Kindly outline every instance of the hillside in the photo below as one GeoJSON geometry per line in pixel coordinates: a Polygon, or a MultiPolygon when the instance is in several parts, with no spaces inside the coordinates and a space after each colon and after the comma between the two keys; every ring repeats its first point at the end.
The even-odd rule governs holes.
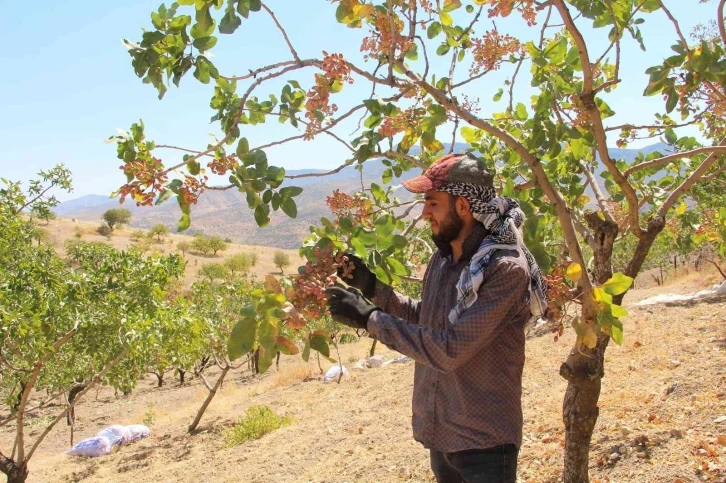
{"type": "MultiPolygon", "coordinates": [[[[286,181],[286,183],[303,187],[304,191],[296,200],[298,207],[298,217],[292,220],[280,212],[273,212],[270,224],[262,230],[257,226],[242,194],[235,191],[208,191],[202,195],[193,210],[190,234],[198,231],[207,234],[215,234],[242,244],[289,248],[297,248],[302,240],[309,234],[309,225],[318,224],[321,217],[331,215],[324,201],[335,189],[350,193],[361,188],[361,177],[365,186],[374,181],[380,183],[381,173],[385,167],[379,159],[365,162],[362,173],[352,167],[348,167],[333,175],[324,177],[309,177],[286,181]]],[[[101,223],[101,214],[111,208],[118,207],[118,200],[98,195],[89,195],[62,203],[56,209],[57,216],[92,222],[101,223]]],[[[132,201],[128,201],[123,205],[133,213],[131,226],[145,229],[162,222],[174,232],[181,212],[173,201],[160,206],[148,207],[136,207],[132,201]]],[[[632,149],[610,149],[613,156],[632,161],[639,150],[632,149]]],[[[648,153],[658,150],[665,152],[669,146],[659,143],[644,148],[640,151],[648,153]]],[[[288,175],[317,174],[321,170],[289,170],[288,175]]],[[[396,195],[402,200],[411,199],[411,195],[401,188],[396,195]]],[[[405,174],[403,180],[414,176],[419,173],[415,170],[405,174]]],[[[456,143],[457,152],[465,150],[468,145],[456,143]]],[[[586,192],[594,204],[593,192],[589,187],[586,192]]],[[[400,184],[400,180],[394,179],[393,184],[400,184]]]]}
{"type": "MultiPolygon", "coordinates": [[[[76,437],[89,437],[107,425],[138,423],[153,414],[152,437],[96,459],[72,458],[62,453],[69,447],[69,429],[60,423],[44,442],[31,463],[30,482],[194,482],[201,481],[275,483],[298,482],[433,482],[428,465],[428,452],[412,439],[410,426],[413,367],[412,362],[352,373],[339,384],[322,384],[314,358],[307,365],[296,356],[284,356],[278,373],[273,367],[267,375],[253,376],[244,368],[230,377],[206,413],[200,433],[189,437],[184,430],[207,392],[196,379],[182,386],[170,377],[167,386],[156,389],[153,377],[146,378],[130,396],[116,396],[107,388],[88,395],[76,409],[76,437]],[[263,404],[292,419],[292,424],[252,442],[226,448],[223,434],[252,404],[263,404]]],[[[635,307],[631,303],[662,292],[692,293],[718,280],[709,272],[693,272],[662,288],[632,290],[624,301],[631,314],[625,321],[625,344],[621,347],[611,344],[607,351],[599,418],[593,438],[590,469],[593,482],[724,482],[726,442],[726,296],[714,297],[697,302],[635,307]]],[[[554,483],[561,480],[563,437],[561,407],[565,384],[557,370],[572,346],[575,333],[568,327],[558,343],[549,335],[527,341],[527,360],[524,372],[524,441],[519,460],[520,483],[554,483]]],[[[371,342],[365,338],[356,343],[341,345],[341,359],[348,365],[364,356],[371,342]]],[[[37,435],[49,411],[30,421],[32,435],[37,435]]],[[[0,428],[0,443],[7,448],[12,436],[10,427],[0,428]]],[[[380,351],[389,359],[398,355],[382,347],[380,351]]]]}
{"type": "MultiPolygon", "coordinates": [[[[136,228],[122,226],[114,230],[110,240],[96,233],[97,223],[59,219],[50,222],[47,226],[41,223],[39,227],[48,233],[50,242],[59,254],[64,254],[66,240],[74,240],[89,241],[107,243],[120,250],[127,250],[137,242],[132,239],[131,234],[136,228]]],[[[273,257],[276,250],[272,250],[267,247],[253,246],[231,243],[227,250],[218,252],[218,256],[205,256],[194,253],[187,253],[183,256],[187,262],[185,272],[184,285],[190,286],[193,282],[200,267],[207,263],[222,263],[226,259],[238,253],[256,254],[258,258],[257,264],[251,269],[250,273],[261,279],[272,273],[279,274],[279,269],[273,265],[273,257]]],[[[182,241],[192,241],[192,237],[186,234],[169,234],[161,244],[152,240],[148,250],[163,253],[178,252],[176,248],[177,244],[182,241]]],[[[289,256],[291,263],[290,269],[295,269],[302,261],[297,251],[281,249],[289,256]]]]}

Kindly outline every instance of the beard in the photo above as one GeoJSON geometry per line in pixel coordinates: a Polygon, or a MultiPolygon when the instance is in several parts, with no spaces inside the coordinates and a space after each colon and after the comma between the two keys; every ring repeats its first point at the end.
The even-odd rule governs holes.
{"type": "Polygon", "coordinates": [[[457,238],[464,225],[463,219],[458,214],[453,206],[444,220],[438,223],[439,230],[437,234],[432,233],[432,240],[437,247],[442,251],[446,253],[451,252],[451,241],[457,238]]]}

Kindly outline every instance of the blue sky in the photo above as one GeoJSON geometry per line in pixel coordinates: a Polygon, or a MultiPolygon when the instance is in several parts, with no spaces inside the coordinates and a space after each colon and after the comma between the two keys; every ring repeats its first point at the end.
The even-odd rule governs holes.
{"type": "MultiPolygon", "coordinates": [[[[103,141],[142,117],[147,127],[147,136],[159,143],[203,149],[218,129],[208,121],[213,113],[208,106],[213,87],[201,85],[190,74],[182,80],[181,90],[172,86],[162,102],[157,99],[156,91],[136,77],[121,39],[140,40],[141,27],[150,27],[149,13],[159,7],[160,0],[126,0],[122,2],[83,0],[61,3],[46,0],[32,3],[0,2],[0,62],[4,75],[0,76],[0,147],[0,176],[24,182],[40,170],[62,162],[73,171],[75,192],[60,199],[69,199],[88,194],[108,194],[123,183],[114,146],[103,141]]],[[[334,21],[335,5],[323,0],[269,0],[268,5],[273,9],[302,57],[319,57],[321,50],[341,53],[356,60],[363,31],[348,29],[334,21]]],[[[658,97],[643,99],[640,95],[648,80],[643,70],[669,54],[673,33],[662,12],[648,15],[643,28],[648,50],[642,54],[632,41],[625,46],[621,77],[627,81],[606,99],[618,114],[610,123],[650,122],[649,116],[660,101],[658,97]]],[[[244,22],[235,35],[221,37],[212,59],[224,74],[240,74],[253,67],[290,59],[289,52],[267,15],[260,13],[244,22]]],[[[289,168],[330,168],[346,160],[347,151],[328,137],[311,142],[296,142],[268,151],[272,163],[289,168]]],[[[716,6],[692,0],[665,0],[686,33],[698,22],[712,18],[716,6]]],[[[502,72],[473,83],[467,94],[481,97],[483,115],[498,107],[489,102],[507,75],[502,72]]],[[[297,133],[288,126],[281,126],[275,121],[245,133],[253,146],[297,133]]],[[[370,87],[361,81],[343,91],[349,96],[336,100],[343,108],[367,96],[370,87]]],[[[497,19],[498,28],[536,38],[540,29],[527,31],[516,19],[497,19]]],[[[259,89],[260,98],[279,91],[283,81],[259,89]]],[[[313,70],[304,70],[293,76],[309,87],[313,70]]],[[[432,66],[444,75],[448,70],[448,59],[437,59],[432,66]]],[[[358,119],[340,129],[341,136],[349,139],[358,119]]],[[[175,161],[181,154],[164,151],[165,160],[175,161]]],[[[604,36],[608,33],[601,29],[594,33],[605,47],[604,36]]],[[[526,100],[526,86],[518,86],[519,98],[526,100]]],[[[467,67],[461,66],[458,71],[463,75],[467,67]]],[[[488,19],[482,27],[491,28],[488,19]]]]}

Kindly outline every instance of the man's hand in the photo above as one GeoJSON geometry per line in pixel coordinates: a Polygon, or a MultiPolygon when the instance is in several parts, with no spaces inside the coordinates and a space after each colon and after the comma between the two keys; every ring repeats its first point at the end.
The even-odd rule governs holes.
{"type": "Polygon", "coordinates": [[[380,309],[365,299],[358,290],[351,288],[347,290],[337,287],[329,287],[326,290],[330,312],[334,320],[355,329],[367,329],[367,323],[370,316],[373,312],[380,309]]]}
{"type": "Polygon", "coordinates": [[[377,278],[359,257],[351,254],[345,254],[345,256],[354,267],[352,271],[348,276],[343,276],[345,275],[343,267],[339,267],[337,270],[338,277],[349,285],[360,290],[365,297],[370,298],[374,297],[377,278]]]}

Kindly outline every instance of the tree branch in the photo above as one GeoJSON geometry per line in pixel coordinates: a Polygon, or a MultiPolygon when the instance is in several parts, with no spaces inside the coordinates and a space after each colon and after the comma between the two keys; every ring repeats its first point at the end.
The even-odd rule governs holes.
{"type": "Polygon", "coordinates": [[[594,175],[590,169],[584,161],[580,160],[579,163],[582,168],[584,173],[590,184],[594,193],[600,209],[608,221],[616,223],[610,211],[607,206],[606,201],[600,188],[595,179],[594,175]]]}
{"type": "Polygon", "coordinates": [[[381,154],[382,157],[388,157],[393,158],[398,157],[407,160],[412,163],[417,167],[425,171],[428,167],[416,158],[410,155],[403,153],[393,151],[389,150],[381,154]]]}
{"type": "Polygon", "coordinates": [[[322,62],[316,59],[308,59],[286,67],[278,71],[256,79],[250,86],[240,100],[238,111],[232,124],[228,130],[228,134],[220,141],[211,147],[204,151],[200,152],[183,162],[164,170],[161,174],[166,175],[171,172],[198,159],[215,151],[233,137],[233,133],[238,124],[245,109],[245,105],[248,98],[256,87],[267,81],[278,77],[288,72],[306,67],[314,66],[318,67],[322,65],[322,62]]]}
{"type": "MultiPolygon", "coordinates": [[[[438,89],[419,77],[404,65],[399,64],[405,75],[416,84],[428,92],[435,100],[449,111],[457,114],[462,119],[471,125],[484,131],[500,140],[522,158],[533,173],[536,181],[555,208],[562,227],[565,238],[573,260],[585,267],[584,259],[570,215],[570,212],[561,195],[549,180],[545,171],[539,160],[522,144],[506,131],[498,128],[461,107],[458,102],[447,97],[445,92],[438,89]]],[[[591,281],[584,276],[581,280],[583,290],[589,292],[592,288],[591,281]]]]}
{"type": "Polygon", "coordinates": [[[47,435],[58,422],[67,415],[69,411],[73,408],[88,391],[101,381],[101,379],[105,373],[121,361],[126,355],[129,349],[124,349],[115,359],[106,364],[102,369],[92,380],[86,388],[79,392],[73,400],[55,419],[43,432],[38,438],[27,455],[26,461],[30,459],[40,444],[47,435]]]}
{"type": "Polygon", "coordinates": [[[265,3],[261,3],[261,5],[268,13],[271,17],[283,36],[284,39],[287,44],[290,51],[293,57],[297,63],[300,63],[300,59],[297,53],[291,43],[287,34],[285,30],[281,25],[273,12],[269,9],[265,3]]]}
{"type": "MultiPolygon", "coordinates": [[[[665,218],[665,215],[668,211],[676,202],[680,197],[680,196],[686,192],[707,173],[716,162],[718,160],[721,153],[720,152],[712,152],[697,169],[672,192],[658,210],[656,216],[657,217],[665,218]]],[[[726,137],[720,142],[720,146],[726,147],[726,137]]]]}
{"type": "Polygon", "coordinates": [[[285,61],[273,64],[260,68],[254,70],[250,70],[248,74],[240,76],[226,76],[220,75],[220,77],[226,80],[232,81],[245,80],[250,78],[254,78],[261,73],[276,69],[277,68],[293,65],[296,65],[298,61],[291,61],[285,61]]]}
{"type": "Polygon", "coordinates": [[[355,158],[351,158],[351,159],[334,169],[330,171],[315,173],[308,173],[296,175],[286,175],[285,178],[288,179],[294,179],[314,177],[322,177],[331,175],[337,173],[341,171],[345,168],[352,165],[356,160],[355,158]]]}
{"type": "Polygon", "coordinates": [[[724,145],[723,142],[719,145],[707,147],[703,147],[687,151],[680,152],[654,159],[650,161],[641,163],[631,167],[624,171],[623,173],[626,177],[634,173],[642,170],[667,164],[668,162],[684,158],[689,158],[700,154],[709,153],[719,153],[726,152],[726,145],[724,145]]]}
{"type": "Polygon", "coordinates": [[[610,157],[607,146],[607,138],[604,128],[600,111],[595,102],[595,93],[593,89],[593,73],[586,44],[584,38],[571,17],[569,10],[563,0],[552,0],[558,10],[564,22],[578,49],[583,71],[583,89],[580,98],[591,122],[591,128],[596,141],[597,149],[601,160],[623,192],[628,201],[630,223],[634,233],[639,239],[644,235],[639,223],[638,198],[634,189],[610,157]]]}

